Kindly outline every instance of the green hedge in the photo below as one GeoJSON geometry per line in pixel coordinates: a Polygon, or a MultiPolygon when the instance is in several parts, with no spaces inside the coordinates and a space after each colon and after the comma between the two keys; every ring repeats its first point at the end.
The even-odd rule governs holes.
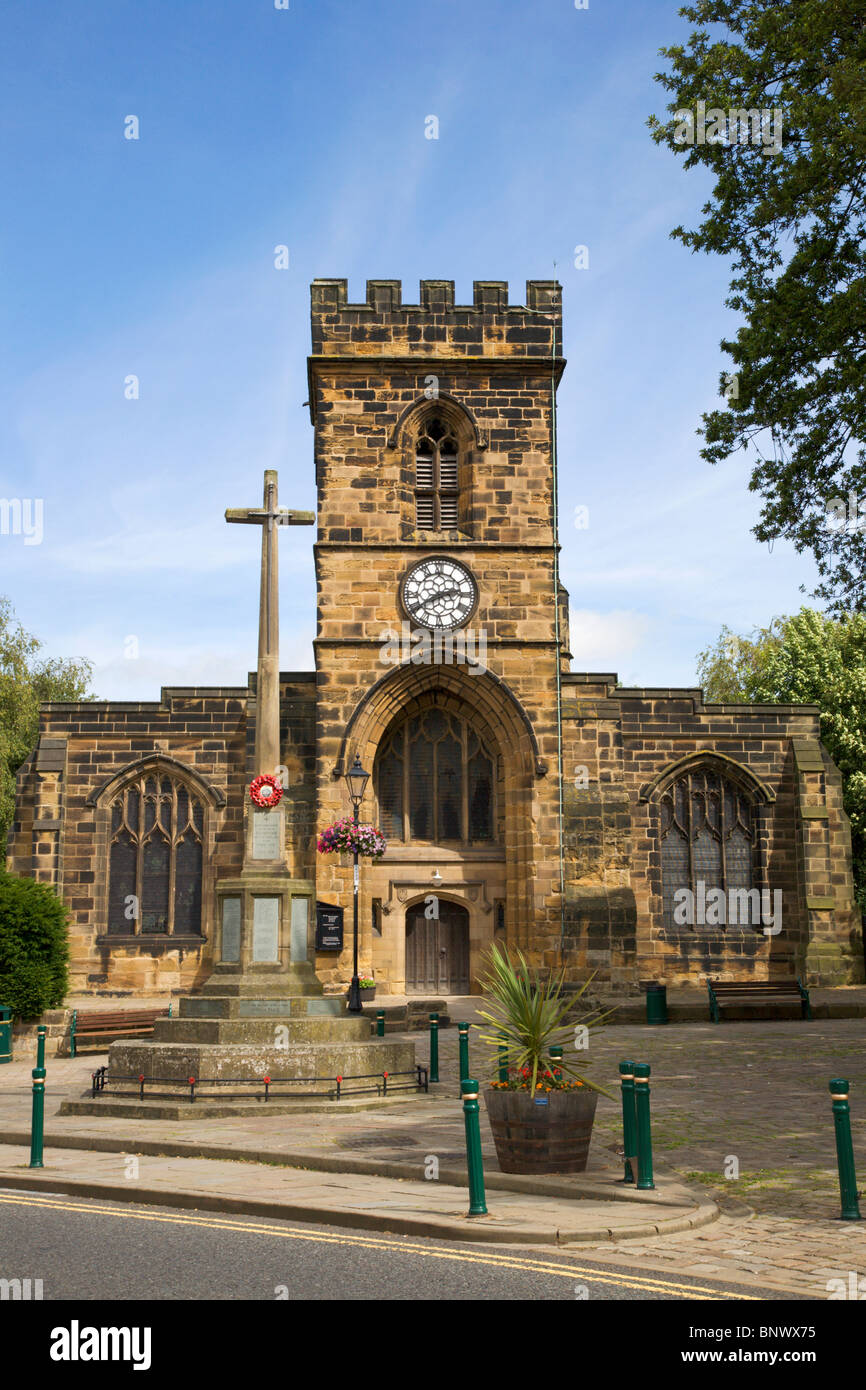
{"type": "Polygon", "coordinates": [[[45,1010],[62,1006],[68,987],[68,918],[65,906],[50,886],[0,871],[0,1005],[10,1007],[16,1019],[37,1017],[45,1010]]]}

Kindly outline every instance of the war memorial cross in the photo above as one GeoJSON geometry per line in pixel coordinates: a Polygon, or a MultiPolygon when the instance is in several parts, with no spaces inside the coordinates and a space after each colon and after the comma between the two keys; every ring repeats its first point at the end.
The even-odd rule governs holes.
{"type": "Polygon", "coordinates": [[[266,470],[264,476],[263,504],[261,508],[237,508],[225,510],[226,522],[261,525],[262,532],[261,573],[257,683],[255,758],[255,772],[274,774],[280,762],[279,733],[279,627],[278,604],[278,551],[276,527],[286,525],[313,525],[316,515],[309,511],[290,510],[278,506],[278,476],[276,470],[266,470]]]}

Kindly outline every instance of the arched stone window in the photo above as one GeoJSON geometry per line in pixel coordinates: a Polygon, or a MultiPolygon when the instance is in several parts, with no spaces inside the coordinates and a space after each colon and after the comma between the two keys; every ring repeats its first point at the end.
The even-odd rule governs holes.
{"type": "Polygon", "coordinates": [[[432,415],[423,422],[422,433],[415,443],[415,524],[418,529],[437,531],[457,529],[459,522],[459,447],[456,439],[440,416],[432,415]]]}
{"type": "Polygon", "coordinates": [[[387,734],[378,751],[375,765],[380,827],[388,840],[461,845],[492,842],[495,837],[495,757],[467,721],[433,707],[405,718],[387,734]]]}
{"type": "Polygon", "coordinates": [[[685,773],[668,786],[661,798],[661,851],[664,924],[669,928],[678,925],[674,917],[674,894],[682,888],[690,889],[697,899],[711,889],[721,889],[727,896],[733,889],[752,889],[756,832],[753,801],[733,780],[715,771],[697,767],[685,773]]]}
{"type": "Polygon", "coordinates": [[[110,802],[109,880],[107,930],[111,934],[143,934],[196,935],[202,932],[202,880],[205,807],[203,803],[181,779],[150,769],[125,783],[110,802]]]}

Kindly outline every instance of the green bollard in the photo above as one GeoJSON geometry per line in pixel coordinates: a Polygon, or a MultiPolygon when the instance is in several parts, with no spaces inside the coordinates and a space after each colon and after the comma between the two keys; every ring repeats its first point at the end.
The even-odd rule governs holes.
{"type": "Polygon", "coordinates": [[[461,1087],[464,1080],[468,1079],[469,1075],[469,1022],[458,1022],[459,1046],[459,1070],[461,1087]]]}
{"type": "Polygon", "coordinates": [[[463,1102],[470,1201],[469,1216],[487,1215],[485,1195],[481,1145],[478,1095],[479,1081],[469,1078],[461,1080],[461,1090],[463,1102]]]}
{"type": "Polygon", "coordinates": [[[650,1064],[635,1064],[634,1071],[635,1103],[637,1138],[638,1177],[636,1186],[638,1190],[654,1189],[650,1116],[650,1090],[649,1086],[650,1064]]]}
{"type": "Polygon", "coordinates": [[[551,1059],[554,1064],[554,1069],[561,1068],[563,1060],[563,1047],[558,1045],[552,1045],[549,1050],[551,1059]]]}
{"type": "Polygon", "coordinates": [[[439,1083],[439,1071],[438,1027],[439,1019],[438,1013],[431,1012],[429,1016],[430,1030],[430,1044],[429,1083],[439,1083]]]}
{"type": "Polygon", "coordinates": [[[637,1154],[637,1132],[635,1106],[635,1088],[634,1065],[633,1061],[622,1061],[619,1066],[621,1080],[624,1153],[624,1183],[634,1183],[636,1178],[637,1154]]]}
{"type": "Polygon", "coordinates": [[[376,1013],[376,1035],[379,1037],[385,1037],[385,1010],[378,1010],[376,1013]]]}
{"type": "MultiPolygon", "coordinates": [[[[506,1043],[500,1043],[498,1047],[499,1066],[498,1069],[498,1078],[500,1082],[508,1082],[508,1049],[506,1043]]],[[[500,1037],[505,1036],[500,1033],[500,1037]]]]}
{"type": "Polygon", "coordinates": [[[32,1103],[31,1152],[29,1167],[34,1168],[43,1168],[44,1099],[46,1070],[44,1065],[45,1057],[46,1026],[39,1026],[37,1034],[37,1066],[32,1072],[33,1084],[32,1103]]]}
{"type": "Polygon", "coordinates": [[[832,1107],[834,1118],[841,1203],[841,1220],[862,1220],[859,1207],[850,1120],[849,1095],[849,1082],[844,1079],[835,1079],[828,1082],[832,1098],[832,1107]]]}

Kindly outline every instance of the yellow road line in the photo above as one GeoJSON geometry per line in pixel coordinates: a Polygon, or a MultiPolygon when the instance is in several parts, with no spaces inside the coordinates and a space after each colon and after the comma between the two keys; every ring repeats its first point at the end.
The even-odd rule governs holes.
{"type": "MultiPolygon", "coordinates": [[[[460,1249],[443,1250],[410,1241],[339,1233],[311,1232],[297,1228],[276,1228],[263,1222],[179,1214],[154,1213],[113,1207],[101,1207],[101,1214],[138,1220],[199,1226],[209,1229],[228,1230],[294,1239],[323,1244],[350,1245],[369,1249],[394,1251],[437,1258],[571,1278],[579,1276],[648,1292],[700,1295],[712,1300],[762,1301],[756,1296],[728,1294],[708,1286],[679,1284],[671,1281],[646,1278],[639,1275],[608,1275],[594,1268],[548,1261],[542,1259],[460,1249]]],[[[64,1202],[36,1196],[14,1197],[2,1193],[0,1203],[21,1204],[62,1211],[73,1211],[93,1214],[93,1207],[80,1202],[64,1202]]]]}

